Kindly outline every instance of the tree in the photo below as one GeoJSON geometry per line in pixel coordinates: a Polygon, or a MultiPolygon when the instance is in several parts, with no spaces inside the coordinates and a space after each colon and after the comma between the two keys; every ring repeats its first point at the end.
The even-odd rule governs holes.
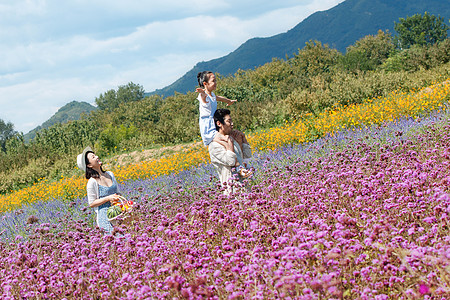
{"type": "Polygon", "coordinates": [[[322,74],[327,73],[331,73],[333,67],[336,63],[341,55],[336,49],[332,49],[326,44],[323,45],[320,41],[310,41],[306,43],[304,48],[300,50],[298,54],[295,54],[293,59],[291,59],[291,62],[295,67],[298,71],[306,76],[311,77],[322,74]]]}
{"type": "Polygon", "coordinates": [[[144,98],[144,89],[141,85],[131,82],[126,85],[119,86],[117,91],[112,89],[99,96],[95,101],[100,110],[112,110],[119,106],[119,104],[124,103],[140,100],[144,98]]]}
{"type": "Polygon", "coordinates": [[[16,135],[17,132],[14,129],[14,125],[10,122],[6,122],[1,119],[0,120],[0,146],[2,151],[5,152],[6,150],[6,144],[7,140],[11,138],[16,135]]]}
{"type": "Polygon", "coordinates": [[[345,69],[352,70],[375,70],[379,65],[383,64],[390,55],[395,49],[392,38],[390,33],[379,30],[377,35],[368,35],[355,42],[355,44],[348,47],[345,55],[342,60],[343,66],[345,69]]]}
{"type": "Polygon", "coordinates": [[[398,23],[395,21],[394,29],[398,34],[397,39],[399,48],[404,49],[410,48],[411,46],[416,44],[421,45],[432,45],[439,41],[442,41],[446,39],[448,34],[449,26],[445,23],[444,18],[431,15],[425,12],[423,16],[418,14],[405,18],[400,18],[398,23]]]}

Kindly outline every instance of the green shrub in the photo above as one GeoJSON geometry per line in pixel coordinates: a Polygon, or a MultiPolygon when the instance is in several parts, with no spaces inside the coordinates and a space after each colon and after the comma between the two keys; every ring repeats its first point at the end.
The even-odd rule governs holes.
{"type": "Polygon", "coordinates": [[[5,172],[0,173],[0,192],[3,193],[23,188],[32,184],[47,176],[50,172],[52,161],[46,157],[42,157],[42,158],[31,160],[26,166],[16,170],[5,172]]]}
{"type": "Polygon", "coordinates": [[[369,72],[359,72],[355,73],[341,72],[334,74],[331,81],[329,83],[320,76],[316,76],[311,80],[312,84],[311,88],[306,89],[300,88],[294,90],[284,101],[287,110],[289,114],[296,118],[302,117],[306,113],[318,114],[325,109],[332,109],[341,106],[356,104],[361,103],[367,99],[386,96],[393,91],[411,91],[431,84],[437,81],[441,81],[447,79],[450,75],[450,63],[446,64],[430,70],[423,70],[412,73],[404,71],[394,72],[373,71],[369,72]]]}
{"type": "Polygon", "coordinates": [[[429,46],[424,46],[414,45],[410,48],[396,53],[387,59],[381,67],[383,69],[390,72],[403,71],[413,71],[413,72],[424,69],[426,70],[434,68],[450,62],[450,38],[429,46]]]}
{"type": "Polygon", "coordinates": [[[340,63],[342,68],[353,72],[358,71],[367,71],[376,69],[387,60],[390,55],[394,52],[395,48],[392,37],[389,33],[379,30],[377,35],[368,35],[355,42],[355,44],[348,47],[345,55],[341,58],[340,63]]]}
{"type": "Polygon", "coordinates": [[[157,143],[165,144],[170,143],[180,143],[194,140],[199,135],[198,114],[198,100],[196,99],[197,95],[191,92],[186,94],[178,94],[166,98],[158,108],[159,121],[152,126],[150,133],[154,136],[157,143]]]}
{"type": "Polygon", "coordinates": [[[128,126],[122,125],[117,127],[110,125],[101,132],[98,141],[98,145],[96,148],[103,153],[106,151],[112,152],[122,141],[131,139],[137,135],[138,129],[132,124],[128,126]]]}
{"type": "Polygon", "coordinates": [[[132,149],[137,150],[135,149],[153,148],[159,145],[155,139],[155,136],[151,135],[150,135],[146,132],[141,132],[141,133],[128,139],[124,140],[122,140],[118,146],[119,149],[132,149]]]}

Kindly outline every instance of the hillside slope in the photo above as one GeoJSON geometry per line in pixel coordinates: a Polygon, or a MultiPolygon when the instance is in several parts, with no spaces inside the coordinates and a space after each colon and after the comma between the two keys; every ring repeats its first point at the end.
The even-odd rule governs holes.
{"type": "Polygon", "coordinates": [[[48,128],[53,125],[57,123],[65,123],[72,120],[78,120],[82,113],[89,113],[97,108],[88,103],[84,102],[72,101],[59,109],[51,118],[46,121],[41,125],[32,130],[26,134],[24,136],[25,141],[29,141],[33,139],[38,131],[44,129],[48,128]]]}
{"type": "Polygon", "coordinates": [[[428,0],[429,1],[417,0],[347,0],[328,10],[314,13],[289,31],[267,38],[254,38],[247,41],[234,51],[227,55],[213,60],[198,63],[184,75],[172,84],[148,94],[159,94],[165,96],[173,95],[175,91],[182,93],[193,90],[197,84],[196,75],[199,71],[210,70],[225,75],[233,74],[239,69],[251,69],[269,62],[274,58],[284,58],[298,52],[309,40],[318,40],[344,53],[347,47],[359,39],[370,34],[376,34],[378,30],[387,30],[394,34],[394,22],[398,22],[399,18],[426,12],[443,17],[448,21],[450,14],[450,1],[428,0]]]}

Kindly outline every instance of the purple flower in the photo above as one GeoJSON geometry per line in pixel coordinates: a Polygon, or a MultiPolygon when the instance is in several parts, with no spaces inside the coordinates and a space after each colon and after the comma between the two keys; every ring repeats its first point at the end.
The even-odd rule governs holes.
{"type": "Polygon", "coordinates": [[[430,290],[428,286],[424,284],[420,284],[419,287],[419,293],[423,295],[427,294],[431,291],[430,290]]]}

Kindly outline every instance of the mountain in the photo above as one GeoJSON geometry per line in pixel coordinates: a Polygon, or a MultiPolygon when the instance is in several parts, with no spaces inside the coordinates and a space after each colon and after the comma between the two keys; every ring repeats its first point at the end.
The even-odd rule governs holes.
{"type": "Polygon", "coordinates": [[[32,130],[26,134],[24,136],[25,141],[30,141],[36,136],[36,132],[40,130],[48,128],[53,125],[57,123],[65,123],[72,120],[78,120],[83,112],[87,114],[97,108],[88,103],[84,102],[72,101],[59,109],[50,119],[46,121],[41,125],[32,130]]]}
{"type": "Polygon", "coordinates": [[[175,91],[181,93],[194,90],[197,85],[196,74],[201,71],[208,70],[225,75],[233,74],[240,69],[252,69],[271,61],[275,58],[282,58],[291,57],[306,45],[304,44],[311,40],[317,40],[344,53],[347,47],[366,35],[375,35],[380,29],[394,33],[394,22],[398,22],[399,18],[403,18],[419,13],[427,12],[434,15],[443,17],[447,23],[450,16],[450,1],[434,0],[347,0],[328,10],[314,13],[287,32],[265,38],[254,38],[247,41],[234,51],[225,56],[205,62],[199,62],[189,71],[175,82],[168,86],[150,93],[166,96],[173,95],[175,91]]]}

